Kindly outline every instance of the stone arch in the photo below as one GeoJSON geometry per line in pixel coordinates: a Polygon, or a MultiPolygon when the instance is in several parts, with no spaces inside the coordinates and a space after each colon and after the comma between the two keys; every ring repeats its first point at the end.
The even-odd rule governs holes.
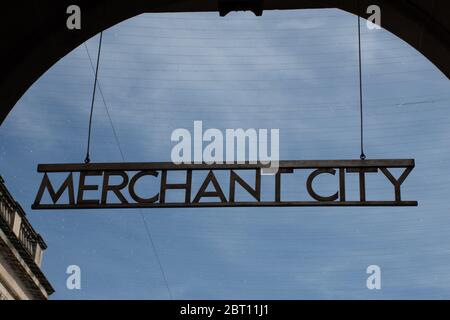
{"type": "Polygon", "coordinates": [[[450,2],[435,0],[308,0],[159,0],[144,1],[140,0],[57,0],[17,0],[1,13],[0,26],[1,39],[5,45],[0,54],[0,124],[4,120],[19,99],[37,79],[63,57],[78,46],[101,31],[109,28],[120,22],[142,13],[175,12],[219,12],[223,14],[230,10],[251,10],[258,14],[262,11],[273,10],[337,8],[353,14],[361,13],[361,17],[367,18],[366,8],[370,5],[379,5],[382,13],[382,27],[407,42],[450,78],[450,20],[447,16],[450,12],[450,2]],[[66,26],[67,7],[73,4],[80,6],[82,14],[82,30],[68,30],[66,26]]]}

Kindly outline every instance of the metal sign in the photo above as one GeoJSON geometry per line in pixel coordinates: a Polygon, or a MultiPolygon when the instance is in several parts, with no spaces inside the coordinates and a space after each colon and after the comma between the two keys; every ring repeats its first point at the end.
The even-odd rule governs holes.
{"type": "Polygon", "coordinates": [[[414,167],[414,159],[398,160],[328,160],[306,161],[280,161],[278,172],[271,176],[262,176],[261,171],[270,166],[259,163],[229,164],[182,164],[178,165],[171,163],[102,163],[80,164],[38,164],[38,171],[44,174],[32,209],[87,209],[138,208],[178,208],[201,207],[278,207],[301,206],[417,206],[417,201],[404,201],[401,196],[401,186],[414,167]],[[295,201],[282,201],[281,196],[283,176],[294,173],[295,170],[312,170],[306,181],[306,189],[311,199],[302,199],[295,201]],[[366,189],[366,176],[369,172],[381,174],[392,184],[393,195],[391,200],[367,200],[366,189]],[[337,175],[336,192],[330,195],[319,194],[313,187],[314,180],[321,175],[337,175]],[[346,191],[346,177],[351,174],[357,174],[359,179],[359,196],[357,200],[347,200],[346,191]],[[137,190],[136,184],[144,177],[155,180],[158,192],[151,193],[137,190]],[[261,196],[261,179],[266,179],[274,185],[274,192],[271,200],[263,200],[261,196]],[[197,190],[193,190],[193,173],[199,171],[208,172],[197,190]],[[65,180],[56,188],[51,181],[48,173],[66,173],[65,180]],[[184,193],[183,200],[179,202],[167,201],[167,193],[180,190],[184,193]],[[248,193],[252,201],[236,201],[236,185],[248,193]],[[181,172],[183,179],[177,183],[168,183],[168,174],[175,171],[181,172]],[[224,188],[225,184],[216,177],[218,171],[226,172],[228,179],[227,189],[224,188]],[[239,172],[245,170],[255,172],[252,181],[243,179],[239,172]],[[396,179],[392,173],[392,168],[403,168],[402,174],[396,179]],[[97,191],[98,197],[95,199],[86,193],[97,191]],[[87,177],[98,182],[95,184],[86,182],[87,177]],[[41,203],[45,194],[47,194],[48,203],[41,203]],[[112,183],[113,179],[121,181],[112,183]],[[75,185],[78,189],[75,195],[75,185]],[[112,202],[111,195],[115,196],[112,202]]]}

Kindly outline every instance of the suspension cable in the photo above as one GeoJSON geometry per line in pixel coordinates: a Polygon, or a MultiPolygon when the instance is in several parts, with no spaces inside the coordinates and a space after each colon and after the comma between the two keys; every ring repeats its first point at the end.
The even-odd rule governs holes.
{"type": "Polygon", "coordinates": [[[102,43],[103,32],[100,32],[100,36],[98,48],[97,59],[96,63],[95,76],[93,90],[91,104],[89,121],[88,134],[87,141],[87,145],[85,161],[86,164],[90,162],[90,146],[91,136],[92,122],[93,114],[95,99],[97,83],[99,66],[101,49],[102,43]]]}
{"type": "MultiPolygon", "coordinates": [[[[155,242],[151,233],[150,227],[145,219],[144,214],[142,208],[139,208],[139,213],[142,219],[144,225],[148,240],[152,248],[159,266],[166,288],[170,299],[173,300],[173,295],[170,289],[169,283],[160,257],[158,253],[157,247],[155,242]]],[[[113,122],[107,105],[106,100],[101,87],[100,81],[97,81],[97,85],[99,93],[102,99],[104,107],[112,129],[114,135],[115,141],[121,156],[123,162],[125,162],[125,157],[120,144],[118,135],[113,122]]],[[[95,68],[88,48],[85,42],[84,44],[85,48],[93,72],[97,74],[96,70],[98,70],[98,63],[96,68],[95,68]]]]}
{"type": "Polygon", "coordinates": [[[358,7],[357,10],[358,32],[358,44],[359,66],[359,85],[360,119],[360,159],[365,161],[366,157],[364,151],[364,129],[363,106],[363,95],[362,72],[362,59],[361,36],[361,29],[360,6],[360,1],[358,0],[357,3],[358,7]]]}

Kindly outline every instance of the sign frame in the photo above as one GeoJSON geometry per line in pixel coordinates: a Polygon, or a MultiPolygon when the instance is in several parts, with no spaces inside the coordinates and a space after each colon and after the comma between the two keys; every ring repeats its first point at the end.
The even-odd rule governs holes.
{"type": "Polygon", "coordinates": [[[138,208],[183,208],[216,207],[338,207],[406,206],[418,206],[418,201],[406,201],[401,199],[401,186],[415,166],[415,159],[381,159],[377,160],[286,160],[278,162],[278,171],[275,175],[275,201],[261,201],[261,170],[270,168],[270,164],[256,162],[213,164],[200,163],[186,164],[175,164],[170,162],[126,163],[39,164],[36,170],[44,175],[34,203],[31,209],[103,209],[138,208]],[[113,192],[118,196],[117,190],[121,190],[128,186],[131,194],[134,190],[134,185],[141,176],[150,175],[157,177],[161,171],[160,194],[149,199],[142,199],[134,193],[133,198],[139,200],[132,203],[118,197],[121,203],[108,203],[107,198],[108,192],[113,192]],[[306,184],[308,194],[316,201],[281,201],[281,176],[302,169],[315,169],[308,177],[306,184]],[[365,173],[378,172],[379,169],[394,187],[394,200],[384,201],[369,201],[366,197],[366,188],[365,173]],[[334,195],[325,197],[317,194],[312,187],[313,180],[320,174],[335,174],[339,175],[339,191],[334,195]],[[345,193],[345,179],[346,173],[359,173],[360,201],[347,201],[345,193]],[[102,199],[97,201],[83,199],[83,191],[99,190],[100,185],[85,185],[85,176],[103,176],[102,199]],[[191,201],[192,171],[210,171],[195,198],[191,201]],[[225,170],[230,171],[230,180],[229,199],[227,200],[214,174],[216,170],[225,170]],[[172,189],[185,189],[185,202],[165,202],[165,192],[172,189]],[[47,173],[70,173],[61,187],[55,192],[48,177],[47,173]],[[167,173],[171,171],[186,171],[186,183],[171,184],[167,183],[167,173]],[[256,201],[234,201],[236,183],[245,189],[256,201]],[[238,170],[255,170],[255,187],[252,187],[237,174],[238,170]],[[76,171],[80,173],[80,183],[78,184],[77,201],[75,201],[73,182],[73,175],[76,171]],[[120,175],[124,179],[121,185],[109,185],[109,179],[110,175],[120,175]],[[52,198],[53,204],[42,204],[41,200],[45,190],[53,193],[52,198]],[[69,204],[63,204],[56,203],[66,189],[69,191],[69,204]],[[396,179],[388,169],[393,168],[404,168],[402,175],[396,179]],[[201,198],[211,198],[216,197],[221,200],[217,202],[201,202],[201,198]],[[215,192],[205,191],[210,183],[214,186],[215,192]],[[133,178],[129,179],[127,172],[138,172],[133,178]]]}

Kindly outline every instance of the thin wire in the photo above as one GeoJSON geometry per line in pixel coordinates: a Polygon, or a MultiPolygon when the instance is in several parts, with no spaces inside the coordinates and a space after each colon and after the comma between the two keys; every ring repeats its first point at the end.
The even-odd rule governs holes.
{"type": "MultiPolygon", "coordinates": [[[[124,154],[120,145],[117,132],[111,118],[102,89],[100,83],[98,83],[98,89],[102,99],[108,119],[110,123],[117,146],[121,155],[122,160],[124,161],[124,154]]],[[[87,55],[89,59],[92,70],[95,72],[95,68],[86,43],[84,43],[84,45],[87,55]]]]}
{"type": "MultiPolygon", "coordinates": [[[[141,209],[138,209],[143,222],[147,236],[154,253],[164,281],[169,296],[171,300],[173,300],[173,296],[169,286],[167,278],[160,258],[158,252],[156,245],[151,234],[150,228],[147,222],[141,209]]],[[[98,82],[98,89],[101,96],[111,127],[113,131],[114,138],[120,153],[123,162],[125,162],[125,157],[120,144],[118,137],[118,135],[109,112],[109,111],[99,80],[98,82]]],[[[97,68],[95,68],[86,43],[84,43],[85,48],[89,59],[92,70],[96,72],[97,68]]]]}
{"type": "Polygon", "coordinates": [[[163,268],[161,260],[158,254],[158,252],[152,236],[148,225],[143,214],[142,209],[139,208],[140,215],[144,224],[145,229],[150,243],[152,247],[162,275],[168,292],[168,294],[171,300],[173,300],[173,296],[169,286],[167,278],[163,268]]]}
{"type": "Polygon", "coordinates": [[[360,107],[360,149],[361,153],[360,154],[360,159],[365,161],[366,157],[366,156],[364,152],[364,129],[363,106],[363,96],[362,73],[362,58],[361,39],[360,6],[360,2],[359,0],[357,1],[358,9],[357,7],[358,12],[357,16],[358,26],[358,42],[359,64],[359,85],[360,107]]]}
{"type": "Polygon", "coordinates": [[[90,162],[90,149],[91,131],[92,125],[93,111],[94,107],[96,90],[98,77],[99,64],[100,60],[101,48],[102,42],[103,32],[100,32],[100,36],[98,48],[97,59],[95,71],[95,77],[93,91],[91,103],[90,115],[89,119],[89,123],[86,154],[85,160],[85,164],[90,162]]]}

